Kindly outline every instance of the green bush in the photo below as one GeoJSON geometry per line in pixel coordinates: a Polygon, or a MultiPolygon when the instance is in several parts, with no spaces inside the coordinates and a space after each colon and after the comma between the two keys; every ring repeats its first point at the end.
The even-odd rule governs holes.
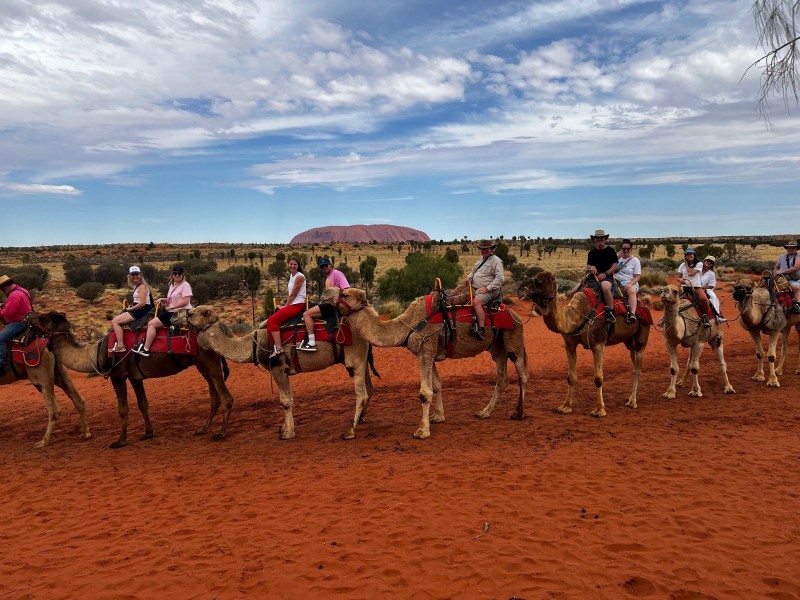
{"type": "Polygon", "coordinates": [[[749,261],[742,261],[729,265],[734,268],[736,272],[754,274],[760,274],[764,271],[772,271],[774,265],[774,261],[747,260],[749,261]]]}
{"type": "Polygon", "coordinates": [[[87,262],[76,262],[66,263],[64,271],[66,281],[69,286],[77,289],[82,285],[89,282],[94,282],[94,273],[91,267],[87,262]]]}
{"type": "Polygon", "coordinates": [[[105,285],[112,284],[117,288],[122,287],[126,283],[128,271],[121,263],[105,262],[98,265],[95,274],[95,281],[99,282],[105,285]]]}
{"type": "Polygon", "coordinates": [[[649,268],[644,268],[639,281],[640,287],[664,286],[668,283],[665,271],[649,268]]]}
{"type": "Polygon", "coordinates": [[[105,289],[104,285],[98,282],[86,282],[77,287],[75,291],[77,296],[93,305],[96,300],[101,297],[105,289]]]}
{"type": "Polygon", "coordinates": [[[395,297],[402,301],[408,302],[420,296],[428,294],[433,288],[436,278],[440,278],[443,288],[448,289],[456,287],[462,274],[462,270],[460,266],[440,257],[415,252],[407,255],[405,259],[406,266],[400,269],[395,268],[389,269],[385,275],[379,279],[379,285],[382,297],[395,297]]]}

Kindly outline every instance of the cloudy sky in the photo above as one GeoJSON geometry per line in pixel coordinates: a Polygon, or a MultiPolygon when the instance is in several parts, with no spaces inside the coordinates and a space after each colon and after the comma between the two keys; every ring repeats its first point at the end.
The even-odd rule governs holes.
{"type": "Polygon", "coordinates": [[[800,121],[775,99],[772,129],[761,120],[755,105],[760,73],[746,68],[760,56],[749,0],[642,1],[638,0],[446,1],[358,2],[354,0],[4,0],[0,6],[0,202],[4,225],[0,245],[131,242],[285,242],[302,230],[323,225],[386,223],[420,228],[436,239],[505,235],[583,237],[600,227],[617,236],[780,234],[796,232],[800,163],[800,121]]]}

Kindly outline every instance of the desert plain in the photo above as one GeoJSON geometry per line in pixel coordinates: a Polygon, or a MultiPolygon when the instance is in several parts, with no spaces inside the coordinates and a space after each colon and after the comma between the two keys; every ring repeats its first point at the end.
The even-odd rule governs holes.
{"type": "Polygon", "coordinates": [[[689,398],[684,387],[673,401],[661,397],[669,382],[669,366],[662,333],[652,329],[636,410],[625,407],[631,384],[630,356],[622,346],[607,348],[605,364],[606,418],[590,418],[594,395],[591,354],[579,352],[579,386],[572,415],[556,413],[566,393],[566,361],[561,340],[518,299],[513,306],[524,322],[530,374],[524,421],[509,420],[516,398],[517,378],[510,367],[510,384],[489,420],[474,417],[492,395],[495,367],[489,355],[440,363],[446,418],[426,441],[411,438],[420,417],[415,357],[402,348],[376,348],[375,363],[381,377],[356,440],[341,441],[355,408],[352,384],[343,367],[292,377],[297,438],[281,442],[277,433],[284,416],[268,373],[248,364],[232,364],[228,384],[235,399],[227,440],[194,435],[208,414],[208,390],[195,369],[146,383],[157,437],[141,442],[142,421],[132,404],[129,446],[110,450],[119,430],[116,400],[107,379],[71,374],[85,400],[93,437],[81,441],[77,414],[62,391],[56,392],[62,411],[50,446],[34,450],[47,418],[40,394],[25,381],[0,387],[0,548],[0,598],[377,598],[757,598],[800,598],[800,435],[800,381],[797,333],[793,334],[780,389],[750,380],[756,368],[752,341],[739,324],[729,290],[723,285],[719,293],[728,323],[723,326],[728,373],[737,394],[726,396],[714,354],[707,348],[701,359],[702,398],[689,398]]]}

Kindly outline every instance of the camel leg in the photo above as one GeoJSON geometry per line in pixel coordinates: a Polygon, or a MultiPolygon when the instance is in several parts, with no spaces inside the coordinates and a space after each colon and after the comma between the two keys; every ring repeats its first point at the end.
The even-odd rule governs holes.
{"type": "Polygon", "coordinates": [[[688,394],[689,397],[702,397],[702,393],[699,381],[699,360],[703,347],[704,343],[700,341],[690,348],[689,363],[689,371],[691,371],[693,379],[693,384],[691,389],[688,394]]]}
{"type": "Polygon", "coordinates": [[[567,396],[564,402],[557,409],[558,412],[564,414],[568,414],[572,412],[572,407],[574,388],[577,383],[577,348],[565,342],[565,349],[568,361],[568,387],[567,396]]]}
{"type": "Polygon", "coordinates": [[[200,372],[206,381],[209,390],[210,398],[210,410],[207,419],[200,429],[195,432],[195,435],[203,435],[207,433],[220,406],[221,402],[220,396],[217,392],[210,378],[205,375],[207,374],[200,372]]]}
{"type": "Polygon", "coordinates": [[[758,330],[754,330],[750,329],[749,332],[753,340],[756,349],[757,369],[756,374],[751,378],[753,381],[762,382],[766,380],[765,379],[763,364],[764,352],[760,334],[758,330]]]}
{"type": "Polygon", "coordinates": [[[223,378],[221,370],[218,378],[212,378],[209,383],[210,391],[213,387],[213,394],[217,396],[215,402],[218,407],[221,403],[222,409],[222,422],[220,431],[212,436],[212,440],[217,440],[224,439],[227,435],[230,414],[234,400],[223,378]]]}
{"type": "Polygon", "coordinates": [[[775,367],[777,348],[777,339],[780,332],[776,331],[772,331],[769,337],[768,360],[770,368],[770,374],[767,383],[767,387],[781,387],[777,377],[775,367]]]}
{"type": "Polygon", "coordinates": [[[775,371],[777,376],[783,375],[783,367],[788,349],[788,336],[791,331],[791,327],[789,326],[783,330],[780,335],[781,343],[781,351],[780,356],[777,360],[775,371]]]}
{"type": "Polygon", "coordinates": [[[676,384],[677,387],[683,387],[688,376],[690,370],[690,366],[691,356],[687,357],[686,366],[683,376],[681,378],[676,384]]]}
{"type": "MultiPolygon", "coordinates": [[[[678,359],[677,346],[672,344],[667,341],[667,349],[670,360],[670,383],[666,392],[662,394],[662,397],[668,399],[674,399],[676,396],[676,383],[678,372],[678,359]]],[[[630,352],[633,359],[633,351],[630,352]]],[[[688,371],[688,363],[687,365],[687,373],[688,371]]]]}
{"type": "MultiPolygon", "coordinates": [[[[594,382],[596,387],[596,400],[595,407],[590,415],[598,418],[606,416],[605,406],[604,408],[603,387],[604,376],[603,369],[603,363],[604,345],[596,345],[592,347],[595,370],[594,382]]],[[[635,407],[635,398],[633,406],[635,407]]]]}
{"type": "Polygon", "coordinates": [[[724,394],[735,394],[735,390],[729,380],[727,372],[727,366],[724,358],[723,343],[723,336],[720,334],[715,338],[709,341],[715,352],[725,383],[724,394]]]}
{"type": "Polygon", "coordinates": [[[524,347],[513,356],[514,365],[518,376],[519,384],[519,394],[515,412],[509,417],[513,420],[523,420],[525,417],[524,410],[526,389],[529,376],[528,371],[526,353],[524,347]]]}
{"type": "Polygon", "coordinates": [[[625,406],[636,409],[637,405],[638,390],[644,355],[646,344],[646,338],[645,342],[638,347],[638,349],[631,349],[630,353],[634,369],[632,390],[628,400],[625,404],[625,406]]]}
{"type": "Polygon", "coordinates": [[[149,402],[146,395],[143,380],[130,379],[131,386],[133,389],[137,399],[137,404],[144,421],[145,429],[145,433],[138,439],[143,440],[153,439],[154,435],[153,426],[149,416],[149,402]]]}
{"type": "Polygon", "coordinates": [[[284,410],[284,422],[279,431],[281,440],[288,440],[295,437],[295,426],[293,416],[293,405],[294,399],[288,375],[282,363],[279,363],[271,369],[272,376],[279,390],[279,394],[280,402],[284,410]]]}
{"type": "Polygon", "coordinates": [[[36,386],[40,388],[48,413],[48,422],[45,433],[42,439],[34,445],[34,448],[41,448],[49,444],[57,419],[60,413],[56,398],[55,397],[53,384],[45,383],[36,386]]]}
{"type": "Polygon", "coordinates": [[[422,351],[418,356],[418,361],[420,372],[420,387],[419,396],[422,406],[422,413],[420,425],[412,436],[418,439],[424,439],[430,437],[430,420],[429,416],[431,403],[434,396],[432,378],[433,380],[433,356],[428,356],[422,351]]]}
{"type": "Polygon", "coordinates": [[[493,356],[496,366],[496,384],[491,398],[489,402],[483,409],[475,415],[478,418],[488,418],[495,406],[500,396],[507,386],[508,381],[507,366],[507,359],[505,354],[493,356]]]}
{"type": "Polygon", "coordinates": [[[353,375],[354,388],[356,396],[354,417],[349,430],[341,435],[341,439],[346,440],[352,439],[356,436],[355,432],[357,425],[363,421],[363,416],[374,389],[368,370],[364,364],[364,367],[355,367],[353,375]]]}
{"type": "Polygon", "coordinates": [[[431,418],[431,423],[440,423],[445,421],[445,417],[444,412],[442,396],[442,388],[441,381],[435,361],[432,365],[432,387],[435,401],[434,414],[431,418]]]}
{"type": "Polygon", "coordinates": [[[86,416],[85,400],[83,398],[74,386],[69,376],[64,369],[64,367],[58,364],[55,380],[55,384],[63,390],[71,400],[75,408],[79,415],[81,423],[81,438],[88,439],[92,437],[86,416]]]}
{"type": "Polygon", "coordinates": [[[128,420],[129,410],[127,396],[127,387],[125,378],[112,378],[112,385],[115,391],[117,398],[119,415],[121,423],[120,438],[109,446],[114,449],[120,448],[127,445],[127,440],[128,420]]]}

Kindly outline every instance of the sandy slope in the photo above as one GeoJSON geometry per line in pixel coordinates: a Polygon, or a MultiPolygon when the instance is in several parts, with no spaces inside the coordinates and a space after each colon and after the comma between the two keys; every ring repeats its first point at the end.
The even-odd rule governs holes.
{"type": "Polygon", "coordinates": [[[4,501],[0,510],[0,598],[350,598],[627,598],[800,598],[800,528],[797,483],[800,478],[800,405],[796,337],[780,390],[750,381],[755,368],[751,343],[737,323],[725,329],[729,370],[737,395],[726,397],[712,352],[702,358],[704,399],[662,400],[668,381],[668,363],[661,334],[653,331],[637,411],[624,407],[631,381],[627,352],[619,346],[607,351],[606,419],[589,418],[593,393],[589,353],[580,355],[580,384],[575,413],[565,416],[553,412],[565,395],[565,360],[560,339],[534,318],[525,332],[532,374],[525,421],[510,421],[516,376],[489,421],[473,418],[492,394],[493,364],[488,356],[442,364],[447,419],[425,442],[411,438],[419,417],[415,362],[404,349],[378,349],[375,358],[382,375],[367,420],[352,442],[338,439],[353,414],[352,384],[342,368],[295,377],[297,439],[281,442],[276,435],[283,416],[267,374],[247,365],[233,365],[230,385],[236,399],[229,438],[219,443],[192,435],[208,411],[208,394],[196,371],[147,383],[157,438],[138,442],[142,421],[132,406],[131,445],[119,451],[107,448],[119,432],[116,405],[109,382],[75,374],[76,384],[87,399],[93,440],[80,441],[76,412],[59,391],[63,414],[49,448],[33,450],[47,422],[42,401],[30,384],[0,387],[0,484],[4,501]]]}

